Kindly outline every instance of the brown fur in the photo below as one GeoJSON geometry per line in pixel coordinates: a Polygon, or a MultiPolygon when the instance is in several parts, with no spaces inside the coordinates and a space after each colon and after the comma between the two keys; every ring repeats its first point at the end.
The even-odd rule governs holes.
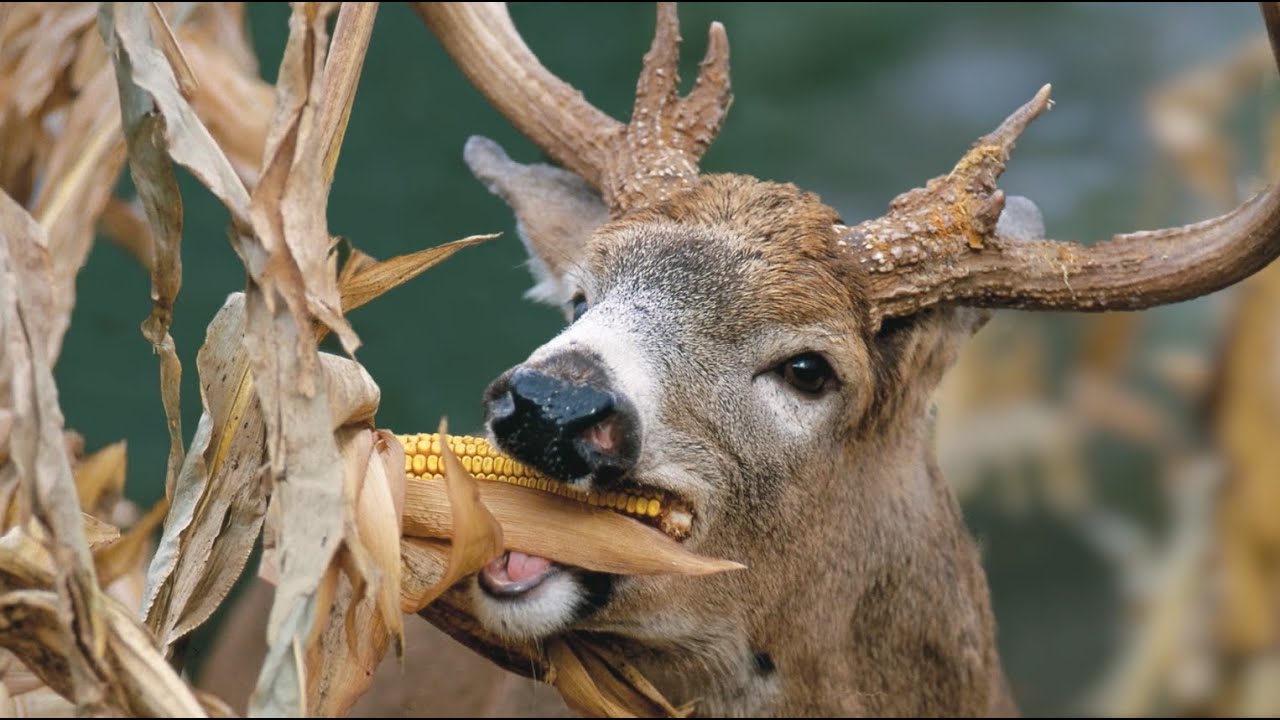
{"type": "MultiPolygon", "coordinates": [[[[964,309],[938,309],[873,331],[868,327],[864,276],[855,258],[839,244],[837,213],[798,188],[731,175],[711,175],[687,193],[602,226],[589,238],[526,237],[531,248],[580,258],[576,282],[592,303],[626,321],[660,376],[659,412],[645,439],[663,463],[688,470],[672,490],[693,501],[700,517],[689,543],[702,552],[739,559],[750,566],[743,572],[698,579],[626,578],[610,604],[578,625],[623,642],[677,703],[696,700],[705,715],[966,715],[987,714],[1011,707],[994,645],[994,628],[983,570],[950,490],[936,471],[929,431],[930,397],[960,346],[985,317],[964,309]],[[756,353],[758,336],[791,338],[826,354],[844,381],[832,413],[802,441],[779,443],[739,389],[743,368],[726,365],[727,355],[756,353]]],[[[530,362],[553,363],[539,351],[530,362]]]]}
{"type": "MultiPolygon", "coordinates": [[[[929,427],[932,392],[963,341],[983,320],[981,313],[942,308],[872,331],[868,326],[861,270],[838,243],[836,213],[796,187],[721,174],[667,203],[603,225],[587,238],[572,233],[524,238],[539,254],[555,253],[565,273],[549,279],[565,293],[585,292],[593,308],[639,347],[658,387],[648,415],[639,480],[667,488],[692,502],[698,515],[689,544],[702,553],[744,561],[748,570],[703,578],[621,577],[607,606],[575,622],[580,631],[601,633],[630,656],[676,704],[696,701],[700,716],[989,715],[1013,711],[996,652],[994,624],[979,554],[934,460],[929,427]],[[818,349],[829,358],[842,380],[836,392],[816,404],[798,403],[809,422],[803,427],[778,426],[774,399],[791,397],[774,388],[766,364],[797,349],[818,349]]],[[[439,694],[452,714],[518,713],[531,707],[531,696],[500,689],[513,681],[495,673],[498,696],[439,694]]],[[[410,697],[381,677],[369,697],[386,713],[388,700],[410,697]]],[[[405,673],[410,686],[423,685],[412,645],[405,673]]],[[[426,653],[437,659],[465,651],[440,640],[426,653]]],[[[554,343],[535,353],[530,363],[555,363],[554,343]]],[[[419,714],[435,711],[416,701],[401,710],[419,714]]]]}

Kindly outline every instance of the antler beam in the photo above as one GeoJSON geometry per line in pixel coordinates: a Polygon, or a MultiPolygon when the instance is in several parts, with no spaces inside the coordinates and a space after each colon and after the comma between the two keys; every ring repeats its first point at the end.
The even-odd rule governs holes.
{"type": "Polygon", "coordinates": [[[672,193],[697,183],[698,162],[718,132],[731,101],[729,89],[728,42],[723,26],[715,22],[710,26],[708,48],[693,89],[685,98],[678,95],[677,63],[680,38],[675,3],[659,3],[657,31],[640,76],[631,123],[623,125],[587,102],[581,93],[546,69],[522,40],[503,3],[418,3],[413,5],[466,76],[513,125],[560,164],[600,191],[614,218],[634,208],[665,201],[672,193]]]}
{"type": "MultiPolygon", "coordinates": [[[[887,215],[849,228],[842,239],[867,269],[879,319],[904,316],[941,302],[980,307],[1084,311],[1135,310],[1192,299],[1222,289],[1251,275],[1280,256],[1280,196],[1273,186],[1223,216],[1190,225],[1118,235],[1093,245],[1006,237],[996,228],[1006,196],[994,185],[1018,136],[1049,104],[1049,86],[1045,86],[1034,99],[1011,115],[997,130],[979,140],[949,174],[894,199],[887,215]]],[[[1261,3],[1274,52],[1280,59],[1280,11],[1276,3],[1261,3]]]]}

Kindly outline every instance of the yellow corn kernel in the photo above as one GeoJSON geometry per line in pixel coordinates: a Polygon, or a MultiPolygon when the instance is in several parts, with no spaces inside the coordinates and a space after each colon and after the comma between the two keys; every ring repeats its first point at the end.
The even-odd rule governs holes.
{"type": "MultiPolygon", "coordinates": [[[[550,493],[595,507],[608,509],[651,520],[657,527],[676,538],[686,537],[691,532],[692,514],[678,501],[668,502],[669,498],[660,493],[654,498],[613,491],[589,491],[548,478],[510,457],[504,455],[485,439],[466,436],[450,436],[448,446],[459,458],[465,470],[482,480],[509,483],[550,493]]],[[[437,434],[417,434],[398,437],[405,451],[405,469],[407,474],[426,479],[441,479],[444,468],[441,437],[437,434]]]]}

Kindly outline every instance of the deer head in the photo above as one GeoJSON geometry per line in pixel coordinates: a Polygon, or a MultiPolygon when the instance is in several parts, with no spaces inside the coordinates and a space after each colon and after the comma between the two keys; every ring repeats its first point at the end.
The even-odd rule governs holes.
{"type": "Polygon", "coordinates": [[[1018,135],[1050,105],[1047,86],[971,149],[950,172],[896,198],[884,216],[849,226],[813,193],[740,175],[700,175],[697,166],[729,107],[728,45],[723,27],[715,23],[694,89],[682,98],[677,91],[678,30],[674,4],[659,4],[657,34],[644,62],[630,123],[610,119],[536,61],[499,3],[419,3],[419,10],[462,70],[501,112],[563,168],[518,165],[491,141],[473,137],[465,153],[473,172],[514,208],[537,282],[530,295],[563,308],[570,323],[563,332],[495,381],[486,394],[488,429],[500,448],[547,474],[587,489],[676,497],[692,518],[685,541],[702,553],[742,561],[748,570],[704,578],[616,578],[554,566],[545,560],[511,553],[482,572],[469,588],[470,612],[498,636],[533,640],[572,630],[610,634],[678,702],[696,700],[707,714],[986,714],[1007,707],[985,579],[953,496],[934,465],[929,426],[930,397],[958,349],[995,308],[1096,311],[1133,310],[1195,297],[1225,287],[1260,269],[1280,253],[1280,198],[1268,191],[1222,217],[1189,226],[1123,235],[1092,245],[1043,240],[1039,214],[1028,200],[1007,197],[995,185],[1018,135]]]}

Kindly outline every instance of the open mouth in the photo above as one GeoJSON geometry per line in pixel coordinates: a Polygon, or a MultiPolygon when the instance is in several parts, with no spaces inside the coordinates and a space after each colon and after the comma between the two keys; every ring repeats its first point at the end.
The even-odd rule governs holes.
{"type": "MultiPolygon", "coordinates": [[[[448,436],[449,447],[458,456],[466,470],[478,479],[500,482],[531,488],[623,514],[655,527],[674,539],[682,540],[690,534],[694,515],[688,503],[663,490],[633,484],[629,491],[586,490],[548,477],[501,453],[485,439],[471,436],[448,436]]],[[[411,475],[428,479],[441,479],[443,470],[441,438],[439,434],[423,434],[398,436],[406,452],[405,471],[411,475]]]]}
{"type": "Polygon", "coordinates": [[[544,558],[515,551],[508,551],[491,562],[479,572],[478,578],[481,587],[487,594],[500,599],[515,599],[523,596],[541,585],[547,579],[563,571],[560,565],[544,558]]]}

